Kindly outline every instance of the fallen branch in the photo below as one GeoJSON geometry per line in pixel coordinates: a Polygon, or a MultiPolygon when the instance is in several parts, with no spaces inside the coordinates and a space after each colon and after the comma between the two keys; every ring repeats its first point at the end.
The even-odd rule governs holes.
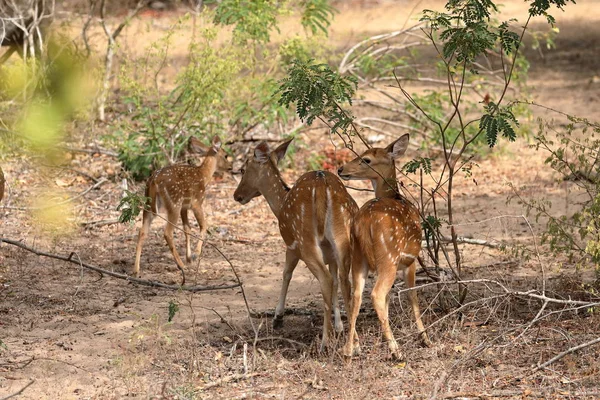
{"type": "MultiPolygon", "coordinates": [[[[465,237],[457,237],[455,241],[459,244],[465,244],[478,245],[492,248],[496,248],[500,247],[500,244],[496,244],[482,239],[469,238],[465,237]]],[[[452,243],[452,238],[443,236],[440,237],[441,242],[446,243],[452,243]]]]}
{"type": "Polygon", "coordinates": [[[599,337],[587,342],[570,348],[560,353],[554,357],[542,364],[533,369],[532,374],[538,371],[559,360],[565,356],[569,354],[584,348],[591,346],[595,344],[600,343],[600,337],[599,337]]]}
{"type": "Polygon", "coordinates": [[[240,289],[248,315],[248,319],[256,336],[258,335],[258,331],[255,326],[250,314],[251,312],[250,308],[244,288],[241,280],[238,273],[230,259],[216,246],[213,243],[205,242],[210,246],[221,255],[221,256],[229,265],[237,281],[237,285],[240,289]]]}
{"type": "Polygon", "coordinates": [[[220,322],[225,323],[233,332],[237,334],[238,331],[216,310],[213,308],[206,307],[200,306],[200,308],[210,311],[217,315],[220,319],[220,322]]]}
{"type": "MultiPolygon", "coordinates": [[[[545,399],[554,397],[551,395],[556,395],[556,392],[552,391],[534,392],[528,392],[526,396],[524,394],[524,390],[496,390],[494,391],[489,391],[478,394],[470,392],[459,392],[447,393],[441,396],[442,399],[481,400],[493,398],[507,397],[514,398],[521,398],[525,397],[530,398],[541,398],[545,399]]],[[[560,396],[575,398],[582,398],[592,396],[598,396],[600,392],[573,391],[575,392],[560,390],[560,396]]]]}
{"type": "Polygon", "coordinates": [[[363,188],[358,188],[350,186],[344,185],[345,188],[350,190],[366,192],[374,192],[374,190],[373,189],[363,188]]]}
{"type": "MultiPolygon", "coordinates": [[[[404,292],[421,289],[430,286],[462,284],[471,284],[475,283],[484,284],[490,292],[494,294],[493,296],[479,298],[463,304],[426,326],[425,329],[427,331],[454,315],[461,313],[466,308],[482,302],[487,302],[503,298],[516,297],[522,297],[539,300],[545,304],[544,310],[548,304],[562,304],[566,306],[577,306],[579,308],[600,306],[600,301],[583,301],[567,299],[560,299],[549,297],[543,294],[539,294],[536,290],[522,291],[514,290],[505,286],[500,282],[488,279],[475,279],[473,280],[457,280],[434,282],[424,284],[409,288],[399,289],[394,292],[399,296],[404,292]],[[496,285],[500,287],[500,291],[495,291],[487,284],[496,285]]],[[[538,313],[531,325],[536,322],[544,318],[548,315],[544,316],[538,313]]],[[[411,333],[400,339],[408,338],[418,333],[411,333]]],[[[439,291],[444,290],[441,287],[439,291]]],[[[526,329],[531,328],[528,325],[526,329]]],[[[588,345],[597,343],[595,342],[588,345]]]]}
{"type": "MultiPolygon", "coordinates": [[[[284,312],[284,316],[288,315],[311,316],[315,314],[315,312],[311,310],[307,309],[302,309],[286,308],[284,312]]],[[[256,311],[251,311],[250,315],[254,318],[271,318],[275,316],[275,310],[268,310],[260,312],[256,311]]]]}
{"type": "Polygon", "coordinates": [[[259,202],[254,202],[248,205],[244,205],[237,209],[228,211],[226,214],[229,215],[238,215],[248,210],[256,207],[260,204],[262,204],[259,202]]]}
{"type": "Polygon", "coordinates": [[[77,148],[73,148],[66,146],[58,146],[58,148],[68,152],[75,153],[84,153],[94,155],[94,154],[98,154],[105,155],[113,157],[118,157],[118,153],[110,151],[105,149],[97,148],[93,149],[77,148]]]}
{"type": "Polygon", "coordinates": [[[417,290],[429,286],[444,284],[450,285],[451,284],[466,284],[473,283],[490,284],[498,286],[501,290],[500,292],[494,291],[487,287],[493,293],[507,296],[530,297],[545,302],[558,304],[571,305],[579,305],[592,307],[600,305],[600,302],[596,301],[586,301],[566,299],[560,299],[547,296],[543,294],[539,294],[537,290],[533,289],[526,291],[520,291],[511,289],[505,286],[501,283],[495,280],[488,279],[482,278],[484,279],[462,280],[452,280],[440,282],[434,282],[421,285],[415,287],[397,290],[398,294],[412,290],[417,290]]]}
{"type": "Polygon", "coordinates": [[[36,381],[32,379],[30,382],[18,391],[12,394],[5,397],[0,398],[0,400],[6,400],[17,396],[21,394],[21,393],[35,382],[36,381]]]}
{"type": "Polygon", "coordinates": [[[120,223],[119,218],[114,218],[116,219],[107,219],[92,221],[81,222],[80,225],[81,226],[87,229],[89,229],[103,226],[115,224],[120,223]]]}
{"type": "Polygon", "coordinates": [[[99,182],[99,179],[94,177],[83,171],[73,168],[66,167],[62,166],[56,166],[44,164],[43,165],[42,163],[43,167],[48,168],[59,169],[63,171],[70,171],[74,173],[78,174],[94,182],[95,183],[99,182]]]}
{"type": "Polygon", "coordinates": [[[298,345],[302,347],[308,347],[307,344],[291,339],[290,339],[283,337],[270,336],[268,337],[256,338],[254,343],[265,341],[284,341],[294,345],[298,345]]]}
{"type": "Polygon", "coordinates": [[[138,278],[104,269],[93,265],[78,261],[73,258],[77,253],[73,252],[67,257],[41,251],[35,249],[17,241],[0,237],[0,244],[4,242],[21,248],[37,255],[56,259],[69,262],[94,271],[141,285],[172,290],[180,290],[194,292],[200,292],[234,288],[243,286],[238,277],[238,282],[234,284],[214,286],[188,286],[172,285],[157,281],[152,281],[138,278]]]}
{"type": "Polygon", "coordinates": [[[236,374],[225,377],[206,384],[206,385],[196,388],[199,390],[205,390],[214,387],[219,386],[225,383],[230,383],[228,382],[242,380],[251,378],[260,374],[256,373],[251,373],[249,374],[236,374]]]}

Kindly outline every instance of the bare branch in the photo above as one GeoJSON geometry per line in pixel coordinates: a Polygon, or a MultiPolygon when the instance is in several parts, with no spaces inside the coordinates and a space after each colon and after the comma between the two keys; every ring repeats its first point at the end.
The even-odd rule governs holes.
{"type": "Polygon", "coordinates": [[[200,292],[234,288],[242,286],[242,284],[238,277],[238,282],[234,284],[214,286],[188,286],[172,285],[157,281],[153,281],[137,278],[124,274],[114,272],[89,264],[73,259],[77,254],[73,252],[67,257],[58,255],[37,250],[18,241],[0,237],[0,243],[7,243],[16,246],[40,256],[43,256],[69,262],[94,271],[114,277],[142,285],[178,291],[181,290],[193,292],[200,292]]]}
{"type": "Polygon", "coordinates": [[[224,377],[208,383],[203,386],[197,389],[201,391],[214,387],[222,385],[222,384],[240,380],[248,379],[253,377],[259,375],[258,373],[251,373],[247,374],[235,374],[224,377]]]}
{"type": "Polygon", "coordinates": [[[114,57],[116,45],[116,39],[125,27],[149,2],[149,0],[139,0],[134,10],[130,11],[125,19],[122,20],[115,30],[111,33],[106,24],[106,0],[101,0],[100,9],[101,25],[108,39],[108,44],[105,59],[105,69],[103,78],[103,82],[100,94],[98,98],[98,117],[101,121],[105,121],[105,108],[109,90],[110,90],[110,81],[112,74],[113,59],[114,57]]]}
{"type": "Polygon", "coordinates": [[[18,391],[10,395],[0,398],[0,400],[7,400],[11,398],[15,397],[21,394],[30,386],[36,381],[32,379],[31,381],[18,391]]]}
{"type": "Polygon", "coordinates": [[[549,360],[533,369],[532,374],[538,371],[559,360],[565,356],[574,352],[593,345],[600,343],[600,337],[597,338],[579,345],[570,348],[558,354],[549,360]]]}

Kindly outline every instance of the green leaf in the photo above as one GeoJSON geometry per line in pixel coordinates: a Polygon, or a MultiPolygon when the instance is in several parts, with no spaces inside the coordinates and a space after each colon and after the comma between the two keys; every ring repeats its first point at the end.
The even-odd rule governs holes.
{"type": "Polygon", "coordinates": [[[432,171],[431,164],[431,158],[420,157],[410,161],[404,165],[403,170],[407,173],[416,173],[417,170],[422,169],[425,174],[430,175],[432,171]]]}
{"type": "Polygon", "coordinates": [[[117,208],[117,211],[121,211],[121,215],[119,217],[119,222],[124,223],[130,222],[134,222],[135,219],[143,209],[148,207],[151,198],[136,194],[136,193],[125,190],[125,196],[121,200],[117,208]]]}
{"type": "Polygon", "coordinates": [[[328,33],[328,28],[334,15],[338,11],[330,5],[328,0],[304,0],[302,3],[303,10],[301,18],[301,23],[304,28],[311,31],[313,35],[321,32],[327,35],[328,33]]]}
{"type": "Polygon", "coordinates": [[[357,79],[351,76],[342,76],[331,70],[327,64],[315,64],[313,60],[306,61],[294,60],[286,78],[281,80],[278,92],[280,95],[279,104],[287,108],[294,102],[296,106],[296,112],[300,119],[311,125],[315,118],[322,117],[332,124],[334,131],[338,129],[345,130],[351,123],[353,118],[350,112],[342,109],[342,105],[346,103],[350,105],[357,86],[357,79]]]}
{"type": "Polygon", "coordinates": [[[171,322],[176,314],[179,310],[179,306],[177,302],[173,300],[171,300],[170,302],[169,300],[168,311],[168,322],[171,322]]]}

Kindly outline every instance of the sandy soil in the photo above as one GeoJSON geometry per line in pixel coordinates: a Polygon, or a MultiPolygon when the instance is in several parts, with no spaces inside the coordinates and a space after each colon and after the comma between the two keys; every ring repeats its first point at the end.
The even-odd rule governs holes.
{"type": "MultiPolygon", "coordinates": [[[[318,282],[302,265],[297,268],[288,297],[289,314],[282,330],[273,331],[270,318],[278,297],[284,252],[276,221],[263,198],[242,206],[232,200],[236,182],[229,176],[211,186],[206,200],[211,246],[205,246],[204,256],[188,270],[189,284],[214,285],[237,282],[230,266],[216,249],[226,256],[242,279],[249,308],[255,313],[250,324],[240,288],[191,294],[141,286],[97,274],[62,261],[41,257],[6,244],[0,244],[0,399],[35,381],[18,398],[26,399],[213,398],[296,398],[383,399],[424,398],[434,392],[438,383],[450,374],[439,395],[496,393],[485,398],[598,398],[599,350],[593,348],[568,356],[543,373],[527,374],[528,368],[575,344],[597,337],[600,332],[598,313],[570,313],[545,320],[518,338],[515,328],[531,320],[540,306],[513,298],[466,311],[464,324],[450,317],[431,328],[432,348],[420,348],[405,294],[393,298],[391,309],[395,334],[407,356],[407,363],[390,362],[368,296],[358,323],[365,353],[346,366],[336,353],[317,353],[322,320],[318,282]],[[167,321],[169,302],[180,304],[173,322],[167,321]]],[[[64,257],[74,252],[81,260],[115,272],[128,273],[133,266],[136,235],[140,225],[111,224],[83,230],[77,223],[115,218],[121,191],[113,157],[78,154],[70,165],[97,178],[107,177],[109,181],[73,202],[71,231],[55,237],[48,235],[27,209],[42,186],[59,187],[73,195],[82,192],[94,182],[67,169],[40,171],[32,159],[6,160],[2,164],[9,187],[0,212],[0,235],[64,257]]],[[[524,215],[521,205],[506,203],[509,181],[530,195],[551,198],[558,213],[571,211],[575,201],[568,182],[563,182],[543,164],[544,157],[520,140],[480,163],[474,181],[460,180],[456,188],[456,216],[460,234],[492,240],[520,242],[531,245],[531,232],[524,218],[503,218],[524,215]]],[[[600,1],[571,5],[557,18],[561,31],[556,50],[530,51],[530,84],[537,100],[550,107],[600,121],[600,1]]],[[[357,38],[403,26],[407,9],[438,6],[440,2],[378,2],[341,8],[330,38],[337,43],[353,43],[357,38]]],[[[493,248],[462,246],[467,277],[495,278],[520,288],[537,288],[541,274],[538,261],[517,258],[493,248]]],[[[177,284],[180,276],[162,237],[161,223],[156,221],[142,253],[142,277],[177,284]]],[[[558,296],[590,278],[590,273],[573,274],[561,269],[562,261],[543,251],[540,260],[551,273],[551,288],[558,296]]],[[[432,287],[419,292],[426,326],[444,316],[436,302],[437,290],[432,287]]],[[[325,135],[314,130],[309,137],[315,151],[328,147],[325,135]]],[[[507,14],[523,12],[523,3],[510,0],[504,10],[507,14]]],[[[369,198],[369,193],[351,192],[360,205],[369,198]]],[[[287,170],[286,179],[292,183],[302,172],[287,170]]],[[[547,115],[542,109],[533,109],[536,116],[547,115]]],[[[532,221],[536,233],[544,227],[532,221]]],[[[308,150],[302,150],[297,157],[308,157],[308,150]]]]}

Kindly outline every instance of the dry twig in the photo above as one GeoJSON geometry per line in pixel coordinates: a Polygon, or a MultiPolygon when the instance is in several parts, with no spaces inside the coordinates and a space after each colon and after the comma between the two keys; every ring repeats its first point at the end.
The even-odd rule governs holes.
{"type": "Polygon", "coordinates": [[[101,121],[105,121],[105,108],[109,90],[114,56],[116,47],[116,39],[124,28],[149,2],[149,0],[139,0],[134,10],[130,11],[127,16],[118,26],[113,32],[110,32],[106,24],[106,0],[101,0],[100,9],[101,25],[107,37],[108,42],[107,51],[105,57],[105,68],[102,87],[98,101],[98,117],[101,121]]]}
{"type": "Polygon", "coordinates": [[[534,373],[538,371],[559,360],[565,356],[574,352],[593,345],[600,343],[600,337],[597,338],[579,345],[570,348],[558,354],[549,360],[542,364],[534,368],[531,372],[534,373]]]}
{"type": "Polygon", "coordinates": [[[259,375],[258,373],[250,373],[248,374],[238,374],[230,375],[226,377],[218,379],[203,386],[196,388],[200,391],[222,385],[222,384],[240,380],[248,379],[253,377],[259,375]]]}
{"type": "Polygon", "coordinates": [[[18,391],[10,395],[0,398],[0,400],[7,400],[11,398],[15,397],[23,393],[24,389],[25,390],[35,382],[36,381],[32,379],[31,381],[18,391]]]}
{"type": "Polygon", "coordinates": [[[243,286],[238,277],[238,282],[234,284],[214,286],[188,286],[172,285],[157,281],[146,280],[115,272],[100,268],[96,266],[72,259],[77,254],[73,252],[67,257],[58,255],[37,250],[20,242],[0,237],[0,244],[4,242],[21,248],[35,254],[65,261],[70,262],[85,268],[120,279],[146,286],[157,287],[172,290],[181,290],[193,292],[200,292],[234,288],[243,286]]]}

